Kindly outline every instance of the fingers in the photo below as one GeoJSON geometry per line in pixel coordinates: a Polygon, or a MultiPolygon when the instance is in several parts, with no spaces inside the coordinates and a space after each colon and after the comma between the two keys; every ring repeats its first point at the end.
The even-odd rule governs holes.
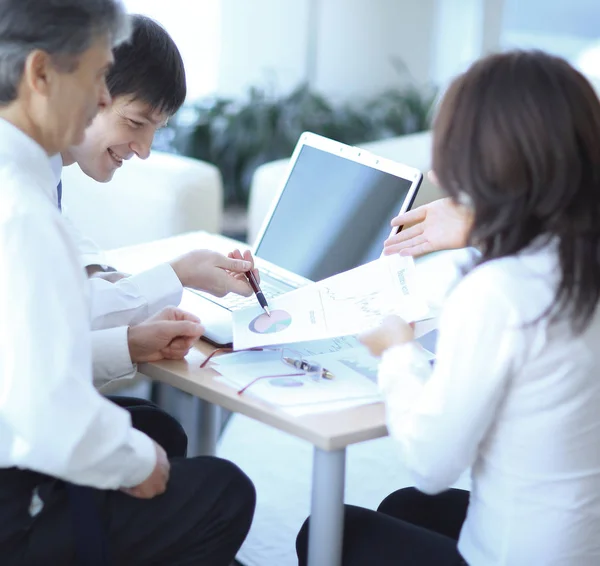
{"type": "Polygon", "coordinates": [[[254,268],[254,259],[252,255],[250,250],[245,250],[243,254],[243,259],[250,262],[252,264],[252,268],[254,268]]]}
{"type": "Polygon", "coordinates": [[[251,296],[253,292],[247,280],[241,278],[237,278],[233,276],[229,276],[228,287],[228,292],[232,292],[246,297],[251,296]]]}
{"type": "Polygon", "coordinates": [[[260,275],[258,269],[254,268],[254,259],[250,250],[246,250],[242,253],[239,249],[237,249],[227,255],[232,259],[239,259],[250,262],[252,266],[251,269],[258,282],[260,282],[260,275]]]}
{"type": "Polygon", "coordinates": [[[406,224],[413,224],[424,221],[427,214],[427,210],[425,206],[422,206],[415,209],[401,214],[395,217],[391,222],[391,226],[402,226],[406,224]]]}
{"type": "Polygon", "coordinates": [[[150,321],[181,321],[186,320],[195,323],[201,323],[200,319],[196,316],[182,309],[173,306],[169,306],[164,308],[160,311],[148,319],[150,321]]]}
{"type": "Polygon", "coordinates": [[[384,245],[385,246],[396,244],[409,241],[415,238],[417,238],[423,234],[423,227],[419,224],[406,229],[401,231],[385,240],[384,245]]]}
{"type": "Polygon", "coordinates": [[[237,258],[239,259],[223,256],[218,259],[215,266],[237,273],[244,273],[248,271],[253,268],[253,262],[246,260],[237,258]]]}
{"type": "Polygon", "coordinates": [[[379,339],[380,329],[369,330],[358,335],[358,339],[369,351],[373,356],[380,356],[382,349],[379,344],[379,339]]]}
{"type": "Polygon", "coordinates": [[[427,254],[436,251],[429,241],[425,241],[425,242],[413,245],[400,251],[400,255],[405,256],[419,257],[427,254]]]}
{"type": "Polygon", "coordinates": [[[205,330],[203,326],[199,323],[187,320],[177,320],[175,321],[166,321],[157,324],[162,324],[161,331],[167,336],[171,336],[173,340],[176,337],[199,338],[203,334],[205,330]]]}
{"type": "Polygon", "coordinates": [[[189,321],[193,323],[199,324],[201,323],[201,319],[195,315],[177,307],[167,307],[172,309],[173,313],[173,320],[182,321],[189,321]]]}
{"type": "Polygon", "coordinates": [[[161,351],[164,358],[174,360],[184,359],[196,341],[196,338],[178,337],[173,339],[169,345],[161,351]]]}
{"type": "Polygon", "coordinates": [[[383,251],[384,255],[392,255],[398,253],[404,256],[410,256],[417,257],[434,251],[433,247],[429,241],[427,240],[425,236],[419,236],[409,241],[385,246],[383,251]]]}
{"type": "Polygon", "coordinates": [[[401,344],[408,342],[414,339],[414,325],[410,324],[402,318],[396,315],[391,315],[384,318],[381,325],[382,331],[386,333],[390,336],[390,346],[401,344]]]}
{"type": "Polygon", "coordinates": [[[250,261],[251,262],[253,267],[252,271],[254,275],[258,282],[260,282],[260,275],[258,269],[254,268],[254,259],[250,251],[251,250],[247,250],[245,251],[244,252],[243,257],[246,261],[250,261]]]}
{"type": "Polygon", "coordinates": [[[150,475],[143,482],[136,486],[128,488],[120,488],[129,495],[137,498],[150,499],[165,492],[170,474],[170,464],[163,448],[158,443],[154,442],[156,453],[156,463],[154,468],[150,475]]]}

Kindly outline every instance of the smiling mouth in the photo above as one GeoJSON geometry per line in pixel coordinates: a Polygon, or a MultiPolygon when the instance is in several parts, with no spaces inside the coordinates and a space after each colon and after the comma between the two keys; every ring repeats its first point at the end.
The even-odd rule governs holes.
{"type": "Polygon", "coordinates": [[[107,150],[110,156],[116,164],[116,165],[120,167],[122,165],[123,161],[123,159],[116,154],[109,148],[108,150],[107,150]]]}

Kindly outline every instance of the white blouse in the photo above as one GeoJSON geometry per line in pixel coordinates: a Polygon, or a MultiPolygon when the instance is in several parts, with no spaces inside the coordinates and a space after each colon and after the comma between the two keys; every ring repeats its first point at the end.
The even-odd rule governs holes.
{"type": "Polygon", "coordinates": [[[383,355],[378,378],[386,399],[389,433],[396,439],[417,488],[427,493],[437,493],[451,486],[463,471],[471,466],[472,490],[468,515],[460,536],[459,550],[471,566],[593,566],[600,564],[600,332],[600,313],[596,313],[585,333],[575,336],[564,318],[555,324],[535,321],[553,301],[558,269],[556,248],[553,244],[512,257],[490,262],[471,271],[450,294],[440,318],[436,365],[433,371],[415,342],[394,348],[383,355]]]}

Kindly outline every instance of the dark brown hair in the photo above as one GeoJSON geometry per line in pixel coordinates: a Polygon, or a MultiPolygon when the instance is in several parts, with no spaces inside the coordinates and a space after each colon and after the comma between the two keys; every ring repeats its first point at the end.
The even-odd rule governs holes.
{"type": "Polygon", "coordinates": [[[544,244],[557,236],[561,273],[554,304],[549,311],[553,317],[565,314],[570,317],[575,331],[580,332],[587,326],[594,314],[600,294],[600,101],[588,81],[564,60],[538,51],[517,51],[490,56],[479,61],[452,83],[443,100],[434,125],[433,167],[442,187],[457,201],[465,193],[475,213],[470,239],[482,249],[481,262],[516,254],[536,241],[544,244]]]}
{"type": "Polygon", "coordinates": [[[130,40],[119,45],[114,51],[114,63],[107,76],[107,86],[112,99],[125,94],[148,104],[152,110],[156,110],[170,117],[176,113],[184,102],[186,97],[186,77],[183,60],[177,46],[165,29],[151,18],[138,14],[131,15],[132,33],[130,40]]]}

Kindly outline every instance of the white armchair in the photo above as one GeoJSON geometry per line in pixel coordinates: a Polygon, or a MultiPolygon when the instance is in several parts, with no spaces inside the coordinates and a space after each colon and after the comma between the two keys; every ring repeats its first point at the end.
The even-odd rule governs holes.
{"type": "MultiPolygon", "coordinates": [[[[264,164],[258,168],[254,174],[251,186],[248,215],[248,243],[253,244],[273,200],[285,176],[290,159],[283,159],[264,164]]],[[[361,144],[361,148],[383,157],[391,159],[419,169],[425,174],[431,167],[431,133],[430,131],[361,144]]],[[[415,207],[440,198],[443,193],[425,177],[414,204],[415,207]]]]}
{"type": "Polygon", "coordinates": [[[85,175],[76,164],[63,169],[63,201],[67,214],[72,222],[84,235],[92,239],[102,249],[112,249],[159,239],[190,231],[203,230],[214,233],[220,231],[222,215],[222,182],[220,173],[215,166],[198,160],[154,151],[146,161],[134,158],[117,171],[110,183],[98,183],[85,175]]]}

